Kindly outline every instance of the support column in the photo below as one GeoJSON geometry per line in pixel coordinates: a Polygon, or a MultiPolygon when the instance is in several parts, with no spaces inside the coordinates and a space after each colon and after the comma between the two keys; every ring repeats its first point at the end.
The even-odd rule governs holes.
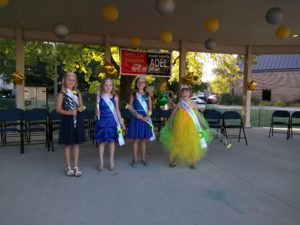
{"type": "Polygon", "coordinates": [[[251,90],[250,92],[247,88],[248,84],[252,79],[252,48],[251,46],[247,46],[246,48],[246,52],[244,62],[244,73],[243,92],[243,102],[242,117],[244,122],[244,126],[247,127],[251,127],[250,115],[251,97],[251,90]]]}
{"type": "Polygon", "coordinates": [[[182,86],[182,81],[185,75],[186,65],[186,43],[184,41],[180,41],[180,50],[179,55],[180,53],[179,64],[179,86],[178,97],[180,98],[182,86]]]}
{"type": "MultiPolygon", "coordinates": [[[[23,36],[23,32],[21,28],[17,28],[16,31],[16,71],[20,72],[20,73],[25,75],[24,72],[24,47],[23,36]]],[[[23,84],[16,84],[16,107],[21,109],[25,109],[24,100],[24,84],[26,77],[25,78],[22,83],[23,84]]]]}
{"type": "Polygon", "coordinates": [[[109,34],[105,34],[105,61],[111,63],[111,53],[110,49],[111,45],[111,35],[109,34]]]}

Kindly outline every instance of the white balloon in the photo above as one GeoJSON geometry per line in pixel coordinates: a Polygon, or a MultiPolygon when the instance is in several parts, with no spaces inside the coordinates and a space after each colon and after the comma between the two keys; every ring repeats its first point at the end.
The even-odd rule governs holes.
{"type": "Polygon", "coordinates": [[[265,16],[265,20],[270,24],[276,24],[278,23],[283,19],[284,15],[282,9],[281,9],[277,7],[273,7],[275,8],[270,8],[267,12],[265,16]]]}
{"type": "Polygon", "coordinates": [[[216,46],[216,41],[214,39],[210,38],[206,40],[204,44],[206,49],[211,50],[213,50],[216,46]]]}
{"type": "Polygon", "coordinates": [[[61,39],[66,38],[64,37],[68,36],[69,32],[69,30],[67,26],[61,23],[57,23],[59,24],[54,25],[53,31],[55,36],[56,36],[61,39]]]}
{"type": "Polygon", "coordinates": [[[175,4],[174,0],[156,0],[155,4],[156,10],[157,10],[159,14],[164,15],[168,15],[172,14],[175,8],[175,4]]]}

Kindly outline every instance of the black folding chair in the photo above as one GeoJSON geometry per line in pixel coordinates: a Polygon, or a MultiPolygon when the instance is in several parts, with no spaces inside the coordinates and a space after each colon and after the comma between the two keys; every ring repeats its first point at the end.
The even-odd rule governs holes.
{"type": "Polygon", "coordinates": [[[7,139],[9,134],[17,134],[20,138],[20,152],[24,154],[24,138],[22,130],[23,130],[23,117],[24,111],[21,109],[15,108],[17,109],[14,109],[0,110],[0,126],[1,140],[1,144],[7,144],[7,139]]]}
{"type": "Polygon", "coordinates": [[[151,118],[154,128],[154,129],[157,128],[157,132],[159,132],[161,127],[160,112],[162,110],[158,109],[152,109],[151,118]]]}
{"type": "Polygon", "coordinates": [[[86,109],[81,112],[81,115],[83,119],[84,124],[84,128],[86,129],[88,134],[88,138],[91,140],[93,140],[93,132],[95,124],[95,115],[94,111],[86,109]]]}
{"type": "Polygon", "coordinates": [[[53,153],[54,149],[53,145],[54,139],[54,133],[58,131],[60,126],[61,118],[62,117],[61,114],[57,113],[56,110],[53,110],[49,115],[49,148],[51,147],[53,153]]]}
{"type": "Polygon", "coordinates": [[[290,123],[290,136],[292,139],[293,135],[293,127],[300,127],[300,111],[296,111],[291,114],[290,123]]]}
{"type": "Polygon", "coordinates": [[[36,108],[24,112],[24,122],[25,126],[23,131],[25,135],[26,141],[29,144],[32,140],[31,136],[32,137],[33,135],[38,136],[44,136],[45,142],[45,144],[49,152],[49,139],[48,130],[49,132],[48,125],[48,113],[47,109],[43,108],[36,108]]]}
{"type": "Polygon", "coordinates": [[[224,134],[226,138],[237,138],[240,143],[240,138],[245,139],[246,146],[247,144],[248,146],[247,138],[245,133],[244,126],[240,113],[235,111],[227,111],[223,113],[223,122],[224,134]],[[237,135],[228,135],[228,129],[239,129],[239,134],[237,135]],[[243,136],[241,136],[241,132],[243,131],[243,136]]]}
{"type": "Polygon", "coordinates": [[[127,135],[127,131],[131,116],[131,114],[129,110],[125,108],[120,108],[121,117],[124,119],[124,122],[127,129],[126,130],[124,136],[125,138],[127,135]]]}
{"type": "Polygon", "coordinates": [[[166,122],[167,121],[168,121],[171,115],[172,111],[172,109],[167,109],[169,110],[161,110],[160,113],[161,122],[161,126],[164,126],[166,122]]]}
{"type": "Polygon", "coordinates": [[[207,109],[203,111],[203,115],[207,122],[208,122],[209,128],[211,128],[212,133],[218,137],[220,138],[221,142],[224,142],[224,145],[228,148],[232,147],[231,146],[231,145],[228,141],[227,137],[226,137],[223,125],[223,116],[221,112],[217,110],[213,109],[207,109]]]}
{"type": "Polygon", "coordinates": [[[205,118],[208,123],[210,128],[218,129],[222,130],[223,128],[222,121],[223,117],[221,112],[214,109],[207,109],[203,111],[203,114],[205,118]]]}
{"type": "Polygon", "coordinates": [[[286,127],[287,129],[286,135],[286,139],[289,140],[290,134],[290,114],[288,111],[284,110],[277,110],[272,113],[272,114],[269,133],[269,137],[270,139],[271,133],[273,137],[274,134],[274,127],[279,128],[281,128],[286,127]]]}

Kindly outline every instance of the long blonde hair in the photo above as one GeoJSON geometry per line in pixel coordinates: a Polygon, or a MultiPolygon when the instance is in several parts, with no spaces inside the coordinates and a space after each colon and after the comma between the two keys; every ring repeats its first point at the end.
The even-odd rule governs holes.
{"type": "Polygon", "coordinates": [[[66,88],[67,90],[66,85],[66,80],[68,76],[74,76],[75,80],[75,84],[72,91],[74,91],[78,93],[79,95],[79,91],[77,87],[78,86],[78,82],[76,74],[73,72],[68,72],[63,76],[62,81],[61,88],[62,92],[66,93],[67,92],[66,88]]]}
{"type": "Polygon", "coordinates": [[[100,95],[102,95],[104,92],[104,86],[107,81],[111,81],[112,83],[112,93],[110,94],[115,95],[115,86],[113,80],[110,78],[103,78],[105,79],[101,80],[101,82],[99,86],[97,94],[100,95]]]}

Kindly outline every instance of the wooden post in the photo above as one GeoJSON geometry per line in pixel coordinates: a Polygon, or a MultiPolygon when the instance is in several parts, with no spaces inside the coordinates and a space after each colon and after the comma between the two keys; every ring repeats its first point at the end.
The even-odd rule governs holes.
{"type": "Polygon", "coordinates": [[[180,41],[180,51],[179,55],[180,53],[179,64],[179,89],[177,93],[178,93],[178,99],[180,98],[181,94],[182,85],[182,81],[185,75],[186,65],[186,43],[184,41],[180,41]]]}
{"type": "MultiPolygon", "coordinates": [[[[25,76],[24,71],[24,47],[23,36],[23,32],[21,28],[17,28],[16,31],[16,70],[25,76]]],[[[24,102],[24,86],[25,78],[22,83],[23,84],[16,84],[16,107],[22,109],[26,108],[25,107],[24,102]]]]}
{"type": "Polygon", "coordinates": [[[250,115],[251,99],[251,90],[250,92],[247,88],[248,84],[252,79],[252,48],[251,46],[247,46],[246,48],[246,52],[244,62],[244,73],[243,92],[243,103],[242,116],[245,128],[246,127],[251,127],[250,115]]]}

